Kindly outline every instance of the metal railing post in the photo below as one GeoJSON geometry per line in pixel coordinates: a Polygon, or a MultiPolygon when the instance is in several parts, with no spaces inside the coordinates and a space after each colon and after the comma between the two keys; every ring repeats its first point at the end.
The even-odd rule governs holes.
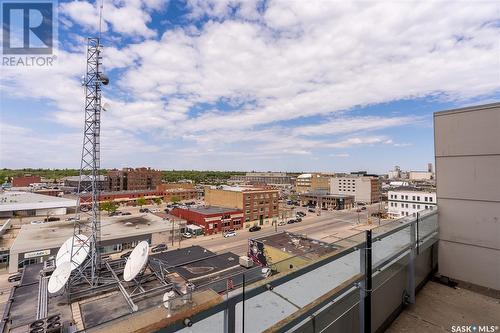
{"type": "Polygon", "coordinates": [[[408,279],[409,299],[409,303],[414,304],[415,302],[415,268],[416,248],[418,245],[416,240],[417,240],[416,232],[418,220],[418,214],[416,222],[410,225],[410,251],[408,271],[408,279]]]}
{"type": "Polygon", "coordinates": [[[371,303],[372,281],[372,230],[366,230],[366,237],[365,248],[360,248],[360,271],[364,276],[364,280],[360,284],[360,301],[359,305],[360,323],[360,333],[371,333],[371,303]]]}
{"type": "Polygon", "coordinates": [[[224,333],[234,333],[235,331],[235,309],[236,303],[230,299],[229,299],[227,303],[227,307],[225,311],[224,312],[224,333]]]}

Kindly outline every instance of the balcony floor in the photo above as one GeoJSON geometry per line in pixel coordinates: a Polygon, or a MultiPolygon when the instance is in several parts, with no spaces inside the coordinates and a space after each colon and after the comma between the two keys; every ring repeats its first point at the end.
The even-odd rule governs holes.
{"type": "Polygon", "coordinates": [[[474,325],[479,326],[485,325],[494,327],[495,332],[499,331],[500,321],[500,300],[467,290],[458,288],[454,289],[435,282],[428,282],[424,287],[417,295],[416,304],[410,306],[402,312],[389,328],[386,332],[392,333],[407,332],[416,332],[420,333],[433,332],[450,332],[453,325],[468,326],[474,325]]]}

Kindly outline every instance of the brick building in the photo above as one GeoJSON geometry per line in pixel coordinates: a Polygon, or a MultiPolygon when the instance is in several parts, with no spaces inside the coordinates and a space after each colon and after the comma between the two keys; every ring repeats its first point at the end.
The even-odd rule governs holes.
{"type": "Polygon", "coordinates": [[[278,202],[279,196],[279,191],[275,189],[258,188],[252,187],[211,186],[205,188],[205,203],[208,205],[230,208],[236,208],[241,209],[244,213],[245,228],[249,228],[252,224],[265,225],[270,225],[278,220],[279,212],[279,206],[278,202]]]}
{"type": "Polygon", "coordinates": [[[187,221],[188,223],[198,225],[204,229],[204,234],[207,235],[226,231],[232,229],[241,229],[243,225],[244,215],[242,210],[234,208],[228,208],[213,206],[205,206],[207,207],[191,208],[174,208],[170,213],[187,221]]]}
{"type": "Polygon", "coordinates": [[[143,167],[141,168],[124,168],[121,170],[112,170],[108,171],[108,189],[111,191],[124,191],[147,190],[155,190],[157,185],[161,183],[162,176],[161,171],[143,167]]]}
{"type": "MultiPolygon", "coordinates": [[[[99,202],[103,202],[110,201],[121,203],[127,205],[135,205],[136,200],[140,198],[145,198],[148,204],[154,203],[154,199],[159,198],[163,200],[163,202],[172,202],[174,198],[181,200],[192,200],[196,199],[197,195],[197,189],[166,189],[168,190],[159,191],[155,190],[149,191],[143,191],[139,190],[133,191],[121,191],[101,192],[99,196],[99,202]]],[[[86,202],[83,199],[82,202],[86,202]]]]}
{"type": "Polygon", "coordinates": [[[25,176],[13,177],[12,180],[12,187],[27,187],[31,184],[36,183],[41,183],[41,177],[39,176],[35,176],[27,175],[25,176]]]}

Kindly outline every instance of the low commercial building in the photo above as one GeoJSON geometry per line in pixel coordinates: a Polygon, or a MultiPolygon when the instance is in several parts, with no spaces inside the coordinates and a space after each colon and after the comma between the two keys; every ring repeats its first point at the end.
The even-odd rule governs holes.
{"type": "Polygon", "coordinates": [[[355,200],[353,195],[346,195],[338,194],[338,195],[319,193],[301,193],[299,197],[301,205],[306,205],[318,207],[322,209],[335,210],[339,210],[353,208],[355,200]]]}
{"type": "Polygon", "coordinates": [[[248,257],[251,258],[256,265],[271,267],[274,273],[280,273],[299,268],[315,260],[339,250],[339,246],[312,239],[304,235],[287,232],[282,232],[276,234],[248,240],[248,257]]]}
{"type": "MultiPolygon", "coordinates": [[[[168,243],[178,241],[185,230],[186,220],[175,219],[175,223],[149,213],[126,216],[109,217],[101,216],[101,239],[102,253],[108,254],[134,248],[141,241],[147,241],[151,244],[168,243]]],[[[9,272],[14,273],[20,268],[34,264],[41,263],[54,257],[62,244],[73,235],[73,223],[65,222],[50,222],[45,224],[35,225],[23,225],[16,238],[10,247],[9,272]]]]}
{"type": "Polygon", "coordinates": [[[12,187],[28,187],[32,184],[39,183],[43,182],[42,181],[40,176],[30,175],[24,175],[26,176],[22,176],[12,177],[12,187]]]}
{"type": "Polygon", "coordinates": [[[207,207],[187,208],[175,208],[171,210],[171,214],[186,220],[188,223],[197,225],[203,228],[204,234],[208,235],[226,231],[232,229],[240,229],[243,227],[244,215],[242,209],[229,208],[214,206],[205,206],[207,207]]]}
{"type": "Polygon", "coordinates": [[[145,191],[141,190],[133,191],[121,191],[105,192],[101,192],[99,196],[99,201],[102,202],[111,201],[116,202],[127,205],[128,204],[135,205],[137,199],[141,198],[145,198],[149,204],[154,202],[152,201],[158,198],[165,202],[171,202],[179,200],[192,200],[197,198],[198,193],[196,189],[168,189],[164,190],[159,190],[145,191]]]}
{"type": "Polygon", "coordinates": [[[431,210],[436,209],[437,205],[436,198],[436,191],[426,191],[410,188],[401,188],[399,189],[388,191],[388,215],[392,218],[397,218],[405,216],[416,216],[417,212],[430,209],[431,210]]]}
{"type": "Polygon", "coordinates": [[[375,175],[366,175],[362,173],[357,173],[346,176],[331,178],[330,187],[330,194],[335,195],[354,195],[355,201],[357,202],[370,204],[380,201],[380,188],[381,186],[379,177],[375,175]]]}
{"type": "MultiPolygon", "coordinates": [[[[76,191],[78,188],[80,181],[80,176],[70,176],[64,178],[64,186],[71,187],[73,187],[76,191]]],[[[105,191],[109,190],[108,181],[106,176],[102,175],[101,175],[97,177],[97,185],[100,191],[105,191]]],[[[81,184],[83,188],[89,188],[91,184],[90,183],[93,176],[88,176],[90,177],[84,177],[84,179],[82,179],[82,184],[81,184]]]]}
{"type": "Polygon", "coordinates": [[[68,213],[68,210],[73,211],[76,207],[76,200],[57,197],[29,192],[11,191],[5,191],[0,193],[0,218],[8,218],[16,216],[44,216],[63,215],[68,213]]]}
{"type": "Polygon", "coordinates": [[[219,186],[210,186],[205,188],[205,204],[212,206],[241,209],[244,213],[244,219],[245,227],[248,228],[254,224],[263,225],[269,225],[277,221],[279,214],[279,207],[278,203],[279,195],[279,191],[274,189],[270,189],[251,187],[219,186]]]}

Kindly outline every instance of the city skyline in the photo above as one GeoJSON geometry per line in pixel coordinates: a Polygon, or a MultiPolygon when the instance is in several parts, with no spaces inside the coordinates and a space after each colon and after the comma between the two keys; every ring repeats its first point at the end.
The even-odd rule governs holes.
{"type": "MultiPolygon", "coordinates": [[[[107,109],[102,118],[102,168],[150,166],[159,169],[259,171],[366,171],[383,174],[397,165],[407,170],[425,170],[428,162],[434,163],[432,112],[494,101],[500,98],[497,55],[499,26],[495,2],[469,4],[439,3],[383,3],[343,4],[323,1],[315,6],[298,2],[267,2],[147,1],[129,1],[121,6],[104,0],[104,66],[112,82],[103,92],[107,109]]],[[[81,151],[83,116],[83,91],[79,79],[85,71],[85,36],[96,35],[98,5],[94,3],[61,1],[59,5],[59,34],[54,67],[32,68],[2,67],[0,146],[1,168],[78,168],[81,151]]]]}

